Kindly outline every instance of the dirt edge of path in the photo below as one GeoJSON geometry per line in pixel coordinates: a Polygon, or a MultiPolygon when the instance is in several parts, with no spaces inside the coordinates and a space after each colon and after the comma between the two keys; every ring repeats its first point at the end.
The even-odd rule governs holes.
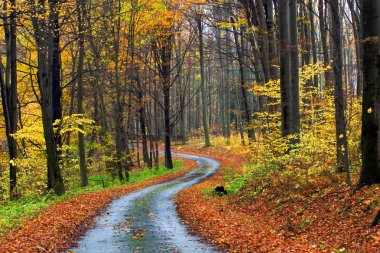
{"type": "Polygon", "coordinates": [[[36,216],[27,221],[19,228],[11,232],[0,240],[0,253],[14,253],[18,252],[22,253],[37,252],[64,252],[68,249],[75,246],[77,241],[82,237],[89,227],[94,226],[95,217],[104,212],[111,201],[119,197],[137,190],[156,184],[167,182],[182,176],[198,167],[197,162],[190,160],[181,158],[184,162],[184,169],[176,172],[154,178],[135,184],[130,185],[123,187],[76,195],[72,198],[55,203],[36,216]]]}
{"type": "MultiPolygon", "coordinates": [[[[278,206],[274,201],[276,200],[273,189],[267,189],[268,193],[261,195],[261,199],[251,197],[252,201],[249,205],[242,204],[247,200],[248,191],[239,195],[220,197],[207,194],[214,188],[227,182],[222,178],[226,169],[232,168],[239,170],[242,166],[246,157],[230,150],[223,150],[213,147],[199,149],[191,147],[175,147],[173,151],[189,154],[214,158],[222,164],[220,170],[208,179],[196,185],[182,191],[176,196],[175,202],[178,214],[191,232],[203,238],[208,242],[223,248],[225,252],[342,252],[379,252],[380,246],[380,229],[368,226],[378,209],[369,207],[370,200],[376,200],[376,193],[380,186],[364,189],[353,197],[351,189],[341,185],[332,186],[325,188],[334,194],[318,197],[308,208],[305,200],[291,201],[287,204],[280,205],[281,210],[274,210],[278,206]],[[319,215],[303,228],[300,222],[304,217],[319,215]],[[295,214],[299,208],[307,208],[303,216],[295,214]],[[347,216],[338,214],[340,210],[347,210],[347,216]],[[353,204],[357,205],[348,210],[353,204]],[[294,216],[290,220],[287,216],[294,216]]],[[[285,184],[275,186],[279,191],[284,190],[285,184]]],[[[298,192],[304,197],[303,191],[298,192]]]]}

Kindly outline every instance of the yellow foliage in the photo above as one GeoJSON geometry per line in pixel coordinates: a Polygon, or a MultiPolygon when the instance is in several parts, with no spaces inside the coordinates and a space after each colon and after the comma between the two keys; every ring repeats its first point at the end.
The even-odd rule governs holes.
{"type": "MultiPolygon", "coordinates": [[[[333,90],[326,87],[323,92],[309,84],[316,74],[322,79],[322,74],[326,71],[330,71],[330,67],[325,67],[321,62],[317,63],[303,67],[300,71],[301,125],[301,132],[298,143],[292,144],[293,135],[286,138],[281,136],[281,115],[278,109],[274,109],[256,113],[252,125],[255,131],[257,141],[251,142],[251,149],[253,159],[258,163],[271,168],[297,168],[308,174],[326,170],[334,170],[336,165],[336,156],[335,147],[336,143],[333,90]]],[[[357,99],[351,99],[346,107],[347,129],[347,135],[349,143],[349,154],[353,165],[359,165],[360,160],[359,151],[360,129],[361,101],[357,99]]],[[[280,104],[280,97],[279,80],[272,80],[267,83],[263,84],[254,83],[251,89],[256,95],[268,98],[268,105],[277,106],[280,104]]]]}

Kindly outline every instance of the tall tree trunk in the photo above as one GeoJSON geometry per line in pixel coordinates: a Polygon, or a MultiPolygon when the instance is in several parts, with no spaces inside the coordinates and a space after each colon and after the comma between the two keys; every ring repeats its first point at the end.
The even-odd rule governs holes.
{"type": "Polygon", "coordinates": [[[225,107],[226,114],[225,118],[226,122],[226,129],[227,143],[231,142],[230,141],[231,133],[231,115],[230,111],[231,107],[231,84],[230,86],[231,78],[231,70],[229,62],[230,62],[231,52],[231,34],[228,29],[226,32],[226,61],[227,65],[226,70],[226,75],[225,90],[226,96],[225,103],[226,109],[225,107]]]}
{"type": "MultiPolygon", "coordinates": [[[[16,161],[18,153],[17,144],[16,140],[11,136],[17,132],[17,79],[17,52],[16,43],[17,39],[16,34],[16,0],[10,0],[11,10],[9,18],[4,18],[4,26],[6,50],[7,64],[4,78],[3,73],[4,66],[0,63],[1,68],[0,69],[1,94],[7,141],[8,147],[10,176],[9,193],[11,199],[15,199],[18,197],[17,186],[17,168],[16,161]]],[[[6,0],[4,3],[4,10],[8,9],[7,2],[6,0]]]]}
{"type": "MultiPolygon", "coordinates": [[[[295,135],[299,135],[301,126],[300,121],[300,110],[299,87],[299,69],[298,46],[298,37],[297,14],[297,0],[290,0],[289,5],[289,30],[290,40],[289,38],[290,43],[289,47],[290,53],[290,64],[291,86],[291,97],[290,101],[291,103],[290,107],[291,109],[291,133],[295,135]]],[[[296,136],[296,140],[300,137],[296,136]]]]}
{"type": "MultiPolygon", "coordinates": [[[[85,12],[85,7],[86,8],[84,0],[77,0],[76,4],[77,8],[78,16],[78,35],[79,41],[78,39],[79,54],[78,59],[77,82],[77,113],[84,115],[83,104],[83,69],[85,53],[84,42],[85,38],[84,37],[85,28],[84,30],[85,12]]],[[[78,134],[78,144],[80,163],[79,162],[80,168],[81,184],[82,188],[88,185],[88,175],[86,163],[85,144],[84,136],[83,132],[79,131],[78,134]]],[[[82,123],[78,127],[83,131],[84,129],[82,123]]]]}
{"type": "MultiPolygon", "coordinates": [[[[311,45],[313,60],[313,64],[316,64],[318,60],[317,57],[316,38],[315,25],[314,20],[314,16],[313,3],[311,0],[308,2],[308,6],[310,25],[310,33],[311,45]]],[[[315,75],[314,78],[313,82],[315,83],[313,85],[317,90],[319,86],[318,81],[318,75],[315,75]]]]}
{"type": "MultiPolygon", "coordinates": [[[[326,8],[324,8],[324,0],[319,0],[318,5],[319,19],[319,23],[321,35],[322,50],[323,50],[324,65],[325,67],[330,66],[329,48],[327,42],[327,24],[326,20],[325,13],[327,13],[326,8]]],[[[324,75],[325,81],[325,87],[331,87],[333,81],[333,77],[331,71],[325,71],[324,75]]]]}
{"type": "Polygon", "coordinates": [[[378,183],[380,183],[380,98],[380,13],[380,8],[378,0],[363,0],[361,3],[362,10],[363,44],[363,75],[364,73],[363,98],[362,125],[362,159],[363,161],[359,184],[360,186],[378,183]]]}
{"type": "MultiPolygon", "coordinates": [[[[153,110],[154,116],[155,136],[155,152],[156,150],[155,159],[155,168],[158,169],[159,165],[159,158],[158,149],[159,131],[158,114],[157,106],[157,102],[155,100],[154,102],[154,106],[153,110]]],[[[157,83],[155,82],[154,81],[155,91],[156,93],[157,87],[157,83]]]]}
{"type": "Polygon", "coordinates": [[[290,59],[289,46],[290,42],[289,35],[289,0],[284,0],[279,2],[279,27],[280,49],[280,79],[281,101],[281,114],[282,132],[282,136],[285,137],[291,134],[292,129],[291,120],[291,87],[290,64],[290,59]]]}
{"type": "MultiPolygon", "coordinates": [[[[254,130],[251,125],[250,127],[251,121],[251,113],[248,102],[248,97],[246,87],[246,82],[245,63],[243,59],[243,55],[244,53],[242,49],[242,44],[240,44],[239,38],[239,34],[236,27],[234,26],[233,25],[233,30],[234,34],[236,49],[238,59],[239,67],[240,87],[242,95],[243,102],[244,108],[244,117],[246,126],[248,129],[248,138],[255,141],[255,135],[254,130]]],[[[231,16],[231,23],[235,23],[234,19],[231,16]]],[[[241,38],[241,33],[240,36],[241,38]]]]}
{"type": "Polygon", "coordinates": [[[145,107],[141,93],[139,93],[140,106],[139,110],[139,114],[140,130],[142,138],[142,146],[143,160],[146,165],[150,168],[152,167],[152,165],[149,158],[148,148],[147,139],[146,128],[145,119],[146,121],[145,112],[145,107]]]}
{"type": "Polygon", "coordinates": [[[275,80],[279,79],[278,78],[278,68],[277,70],[278,60],[276,42],[275,26],[274,19],[273,0],[264,0],[264,7],[266,15],[266,21],[268,34],[269,48],[269,53],[270,75],[270,79],[275,80]]]}
{"type": "MultiPolygon", "coordinates": [[[[220,71],[219,76],[220,74],[220,85],[219,94],[220,100],[219,98],[220,106],[220,117],[221,119],[222,133],[225,138],[227,136],[226,129],[226,106],[225,102],[226,100],[226,89],[225,91],[226,83],[225,76],[224,59],[222,51],[222,39],[221,28],[217,25],[215,29],[215,34],[217,45],[217,52],[219,64],[220,71]]],[[[218,7],[214,7],[215,16],[216,18],[220,18],[220,8],[218,7]]]]}
{"type": "Polygon", "coordinates": [[[359,15],[355,9],[354,2],[354,0],[347,0],[347,3],[349,7],[351,13],[352,21],[352,26],[354,35],[355,43],[356,58],[357,68],[357,95],[359,98],[362,94],[363,86],[363,80],[362,59],[362,42],[361,44],[362,36],[362,30],[363,28],[361,24],[359,15]]]}
{"type": "Polygon", "coordinates": [[[202,108],[203,124],[204,132],[205,146],[207,147],[211,145],[210,140],[209,129],[207,113],[207,99],[205,85],[205,80],[204,59],[204,50],[203,33],[202,20],[201,15],[197,16],[197,23],[199,43],[200,64],[201,88],[202,108]]]}
{"type": "Polygon", "coordinates": [[[337,170],[341,172],[346,171],[347,175],[347,183],[350,184],[349,160],[348,153],[348,144],[346,130],[346,122],[344,110],[344,97],[343,93],[342,70],[342,50],[341,31],[341,27],[339,11],[339,4],[338,0],[330,0],[332,15],[332,38],[334,58],[333,60],[334,84],[334,94],[335,112],[336,130],[337,152],[337,170]]]}
{"type": "MultiPolygon", "coordinates": [[[[49,24],[51,25],[49,34],[53,37],[49,40],[49,44],[51,40],[51,44],[49,47],[51,51],[51,55],[49,58],[50,70],[49,77],[49,81],[52,85],[52,103],[51,107],[52,113],[52,117],[53,125],[56,121],[60,121],[62,118],[62,101],[61,78],[60,50],[59,42],[60,44],[60,35],[59,12],[59,0],[50,0],[49,3],[50,7],[50,11],[49,24]]],[[[61,145],[62,147],[62,140],[61,136],[58,131],[55,135],[57,150],[57,157],[60,162],[62,158],[61,145]]]]}
{"type": "Polygon", "coordinates": [[[53,128],[53,117],[59,118],[59,113],[63,111],[56,107],[61,106],[59,96],[60,95],[59,79],[56,79],[60,69],[60,64],[52,66],[54,62],[59,61],[59,36],[58,17],[57,0],[50,0],[49,3],[49,24],[37,17],[45,14],[46,8],[43,3],[35,4],[34,0],[30,0],[30,5],[32,9],[32,21],[37,48],[38,62],[38,71],[37,75],[41,101],[42,119],[43,125],[47,159],[47,167],[48,189],[53,189],[57,195],[62,195],[65,191],[60,169],[58,148],[56,135],[53,128]],[[56,95],[53,101],[53,94],[56,95]]]}
{"type": "MultiPolygon", "coordinates": [[[[116,173],[118,176],[120,181],[124,180],[123,171],[124,169],[126,172],[127,177],[128,175],[127,169],[125,163],[124,153],[126,149],[126,138],[124,128],[124,119],[123,115],[124,109],[122,98],[123,98],[122,90],[119,73],[119,59],[120,39],[121,19],[120,15],[121,9],[121,4],[120,0],[118,0],[118,9],[116,15],[116,19],[117,21],[114,33],[114,63],[115,61],[114,70],[114,87],[116,95],[116,101],[114,102],[115,118],[114,116],[115,129],[116,159],[116,173]]],[[[126,179],[128,182],[128,177],[126,179]]]]}
{"type": "Polygon", "coordinates": [[[174,35],[170,34],[164,38],[162,43],[159,48],[160,52],[160,57],[159,61],[161,62],[160,66],[160,70],[164,104],[163,102],[164,122],[164,127],[165,159],[165,164],[166,168],[171,169],[173,168],[173,164],[171,152],[171,131],[172,133],[170,118],[171,120],[170,111],[170,94],[171,80],[170,75],[171,77],[171,71],[172,51],[174,35]]]}

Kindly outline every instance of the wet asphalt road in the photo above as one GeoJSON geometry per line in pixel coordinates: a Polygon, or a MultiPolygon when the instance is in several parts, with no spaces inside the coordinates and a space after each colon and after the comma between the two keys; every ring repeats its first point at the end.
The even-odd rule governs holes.
{"type": "Polygon", "coordinates": [[[99,216],[96,221],[96,226],[88,231],[85,235],[79,242],[77,248],[72,248],[73,251],[82,253],[86,252],[91,253],[101,252],[106,253],[110,252],[114,253],[123,252],[143,253],[160,252],[219,252],[215,248],[201,241],[201,239],[188,233],[186,227],[180,220],[176,212],[173,200],[174,196],[181,190],[200,182],[214,173],[220,166],[216,160],[196,156],[173,153],[174,156],[195,160],[198,164],[198,168],[182,177],[169,182],[151,186],[124,196],[113,201],[103,215],[99,216]]]}

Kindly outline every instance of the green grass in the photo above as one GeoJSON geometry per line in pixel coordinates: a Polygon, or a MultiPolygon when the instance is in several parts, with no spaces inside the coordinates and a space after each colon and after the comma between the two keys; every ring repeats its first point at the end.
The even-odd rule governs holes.
{"type": "MultiPolygon", "coordinates": [[[[224,172],[223,177],[227,182],[226,186],[225,187],[229,195],[230,194],[234,194],[239,192],[244,189],[249,181],[256,178],[264,178],[273,170],[269,167],[258,164],[254,164],[250,165],[247,164],[243,166],[249,166],[246,173],[240,175],[236,173],[236,171],[231,168],[227,168],[224,172]]],[[[251,194],[255,195],[261,192],[261,188],[259,187],[251,194]]]]}
{"type": "Polygon", "coordinates": [[[4,236],[7,232],[23,223],[31,217],[39,213],[50,205],[59,201],[73,197],[74,195],[89,192],[93,192],[108,189],[127,186],[148,180],[160,176],[176,172],[184,168],[183,161],[179,160],[180,161],[174,161],[174,167],[172,170],[168,170],[161,164],[158,169],[149,169],[147,168],[143,170],[130,172],[130,179],[128,183],[121,182],[117,179],[113,180],[110,175],[94,175],[89,177],[89,185],[86,187],[78,187],[74,189],[68,189],[64,195],[60,196],[56,196],[52,193],[42,196],[25,196],[15,201],[6,201],[0,202],[0,237],[4,236]]]}

